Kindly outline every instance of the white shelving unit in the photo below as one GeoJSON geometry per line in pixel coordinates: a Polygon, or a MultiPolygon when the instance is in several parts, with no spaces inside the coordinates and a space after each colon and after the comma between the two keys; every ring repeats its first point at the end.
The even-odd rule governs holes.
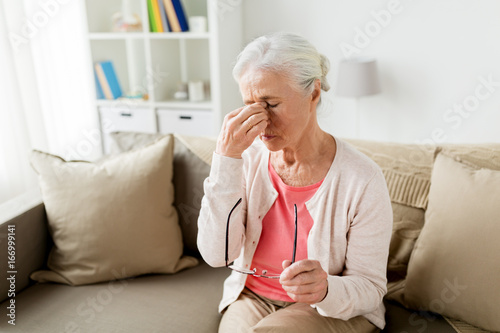
{"type": "Polygon", "coordinates": [[[159,132],[163,133],[176,132],[181,134],[215,136],[219,132],[224,115],[242,104],[238,88],[231,75],[232,65],[242,47],[241,2],[228,5],[227,0],[183,0],[186,16],[205,16],[208,20],[208,31],[200,33],[189,32],[173,33],[154,33],[149,31],[147,0],[128,0],[131,10],[142,19],[142,32],[112,32],[112,15],[122,10],[122,0],[86,0],[88,30],[93,72],[93,64],[98,61],[109,60],[113,62],[122,90],[126,92],[142,91],[148,94],[148,100],[127,99],[109,100],[96,99],[96,107],[100,117],[104,152],[108,152],[108,133],[116,131],[159,132]],[[173,99],[179,82],[188,82],[193,80],[203,80],[206,85],[206,100],[200,102],[180,101],[173,99]]]}

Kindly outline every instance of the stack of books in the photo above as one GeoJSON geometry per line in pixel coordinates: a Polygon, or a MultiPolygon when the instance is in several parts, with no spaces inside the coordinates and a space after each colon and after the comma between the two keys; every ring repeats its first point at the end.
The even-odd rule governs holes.
{"type": "Polygon", "coordinates": [[[189,30],[188,24],[181,0],[147,0],[150,29],[151,32],[184,32],[189,30]]]}
{"type": "Polygon", "coordinates": [[[95,71],[96,90],[97,98],[100,99],[109,99],[111,100],[116,99],[122,96],[122,90],[119,83],[112,61],[101,61],[95,63],[94,67],[95,71]]]}

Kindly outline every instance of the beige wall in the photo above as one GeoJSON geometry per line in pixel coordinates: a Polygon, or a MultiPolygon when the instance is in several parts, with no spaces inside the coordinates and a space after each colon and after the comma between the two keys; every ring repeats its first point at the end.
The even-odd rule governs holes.
{"type": "MultiPolygon", "coordinates": [[[[331,0],[249,0],[245,1],[225,0],[243,6],[244,38],[246,42],[259,35],[272,31],[283,30],[300,33],[314,43],[320,51],[329,57],[333,66],[329,79],[334,84],[336,64],[345,55],[340,47],[349,48],[348,44],[359,50],[360,56],[372,56],[378,59],[383,93],[360,99],[361,114],[361,138],[402,142],[500,142],[500,0],[443,0],[439,1],[423,0],[357,0],[353,1],[331,0]],[[372,36],[362,39],[368,28],[372,36]],[[499,83],[484,84],[489,80],[499,83]]],[[[325,97],[330,110],[323,113],[319,121],[323,128],[339,136],[354,137],[355,121],[354,115],[355,105],[354,99],[336,98],[331,90],[325,97]]]]}

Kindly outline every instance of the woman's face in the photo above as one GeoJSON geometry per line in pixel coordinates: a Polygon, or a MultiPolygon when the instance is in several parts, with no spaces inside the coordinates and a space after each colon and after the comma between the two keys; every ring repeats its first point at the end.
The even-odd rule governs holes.
{"type": "Polygon", "coordinates": [[[285,77],[275,72],[262,70],[256,70],[248,69],[241,77],[239,81],[239,86],[245,105],[249,105],[260,102],[265,102],[269,118],[268,126],[259,136],[270,151],[278,151],[286,148],[290,148],[294,149],[300,147],[300,143],[302,139],[307,137],[309,131],[316,124],[316,106],[319,100],[320,90],[320,83],[317,79],[313,93],[309,94],[299,91],[288,82],[285,77]]]}

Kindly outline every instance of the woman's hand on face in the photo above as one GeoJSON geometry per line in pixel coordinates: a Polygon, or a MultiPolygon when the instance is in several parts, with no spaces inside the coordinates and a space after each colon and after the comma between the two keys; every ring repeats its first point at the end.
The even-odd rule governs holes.
{"type": "Polygon", "coordinates": [[[225,116],[222,128],[217,142],[216,153],[224,156],[236,158],[241,158],[242,153],[249,147],[257,136],[267,127],[269,118],[266,108],[267,104],[264,102],[259,102],[235,110],[229,113],[225,116]]]}
{"type": "Polygon", "coordinates": [[[312,304],[320,302],[326,297],[328,290],[328,283],[327,279],[328,275],[322,268],[319,261],[306,259],[291,264],[291,261],[287,260],[283,261],[282,265],[284,270],[280,277],[280,282],[283,288],[287,293],[290,298],[297,302],[312,304]]]}

